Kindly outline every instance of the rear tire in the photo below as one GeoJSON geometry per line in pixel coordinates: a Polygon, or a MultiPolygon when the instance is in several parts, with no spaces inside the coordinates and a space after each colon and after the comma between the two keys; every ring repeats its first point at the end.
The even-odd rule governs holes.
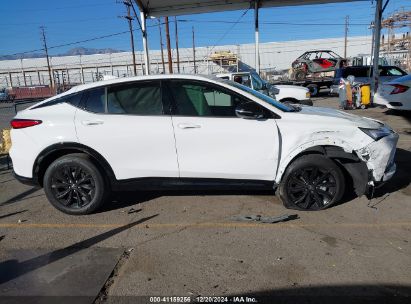
{"type": "Polygon", "coordinates": [[[314,210],[322,210],[331,206],[339,201],[343,196],[345,188],[344,176],[339,167],[330,159],[322,155],[306,155],[302,156],[291,163],[285,172],[279,187],[279,195],[285,207],[291,209],[316,211],[314,210]]]}
{"type": "Polygon", "coordinates": [[[52,205],[57,209],[67,214],[76,215],[83,215],[92,213],[102,206],[108,197],[108,192],[105,181],[100,171],[90,160],[86,154],[71,154],[59,158],[52,163],[47,169],[45,173],[43,182],[45,194],[52,205]]]}

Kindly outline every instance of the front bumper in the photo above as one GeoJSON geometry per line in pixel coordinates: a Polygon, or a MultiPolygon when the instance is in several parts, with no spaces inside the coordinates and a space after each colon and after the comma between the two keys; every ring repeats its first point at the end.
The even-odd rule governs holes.
{"type": "Polygon", "coordinates": [[[396,170],[396,166],[394,162],[395,155],[397,142],[399,137],[397,133],[394,132],[390,135],[382,138],[377,141],[375,141],[363,148],[357,151],[359,156],[366,164],[371,174],[369,183],[379,182],[383,182],[387,181],[392,178],[396,170]]]}
{"type": "Polygon", "coordinates": [[[390,180],[392,178],[396,171],[396,165],[395,163],[391,163],[393,164],[387,167],[385,172],[382,178],[383,183],[384,182],[390,180]]]}

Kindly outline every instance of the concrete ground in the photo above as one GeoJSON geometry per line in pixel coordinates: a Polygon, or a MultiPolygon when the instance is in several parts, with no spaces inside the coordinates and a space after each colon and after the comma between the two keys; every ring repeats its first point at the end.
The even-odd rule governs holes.
{"type": "MultiPolygon", "coordinates": [[[[197,296],[224,296],[230,302],[255,301],[262,303],[338,302],[379,303],[411,303],[411,116],[378,108],[350,111],[357,115],[373,117],[389,123],[400,135],[396,159],[398,171],[393,179],[375,193],[375,197],[369,201],[366,197],[350,199],[339,205],[320,212],[298,212],[285,209],[279,200],[270,192],[188,192],[156,193],[140,192],[116,193],[111,204],[98,213],[86,216],[69,216],[57,211],[47,202],[43,191],[19,184],[7,170],[0,171],[0,297],[14,303],[27,299],[13,296],[79,296],[78,300],[85,303],[126,302],[141,303],[194,301],[197,296]],[[284,223],[270,224],[232,221],[234,215],[270,215],[297,214],[299,218],[284,223]],[[175,296],[191,298],[151,298],[146,296],[175,296]]],[[[337,99],[324,96],[314,99],[315,106],[337,107],[337,99]]],[[[198,298],[204,302],[224,302],[225,298],[198,298]]],[[[58,302],[71,301],[75,298],[63,298],[58,302]]],[[[41,302],[45,298],[29,298],[41,302]]]]}

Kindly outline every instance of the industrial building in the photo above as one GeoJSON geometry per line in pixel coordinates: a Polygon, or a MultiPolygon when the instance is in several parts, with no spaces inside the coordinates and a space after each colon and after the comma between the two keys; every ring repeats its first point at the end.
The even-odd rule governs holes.
{"type": "MultiPolygon", "coordinates": [[[[102,79],[104,75],[113,75],[117,77],[133,76],[132,52],[121,52],[119,53],[55,57],[50,57],[52,71],[55,83],[64,84],[70,83],[74,84],[92,82],[102,79]]],[[[180,73],[191,73],[212,74],[228,68],[243,70],[255,69],[255,55],[254,44],[242,44],[240,45],[227,45],[212,47],[196,47],[195,52],[195,62],[192,48],[179,48],[180,73]],[[230,51],[238,61],[230,63],[230,67],[210,59],[210,55],[220,51],[230,51]]],[[[330,49],[343,56],[344,48],[344,37],[338,38],[260,43],[260,60],[261,72],[269,70],[282,70],[289,69],[293,60],[306,51],[314,49],[330,49]]],[[[0,87],[17,86],[48,85],[50,81],[47,66],[46,58],[35,58],[31,59],[10,60],[0,61],[0,87]]],[[[360,54],[369,54],[371,50],[371,36],[358,36],[348,38],[348,51],[347,56],[351,57],[360,54]]],[[[151,50],[150,55],[150,73],[167,73],[168,69],[163,67],[160,50],[151,50]]],[[[143,75],[144,67],[143,51],[136,52],[137,70],[137,75],[143,75]]],[[[176,54],[173,50],[173,70],[177,72],[176,54]]],[[[165,67],[167,67],[167,59],[165,55],[165,67]]]]}

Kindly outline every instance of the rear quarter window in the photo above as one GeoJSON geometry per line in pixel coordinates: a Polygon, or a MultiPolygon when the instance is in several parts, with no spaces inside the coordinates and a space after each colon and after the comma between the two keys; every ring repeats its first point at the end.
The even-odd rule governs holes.
{"type": "Polygon", "coordinates": [[[36,109],[51,106],[59,104],[64,103],[70,104],[76,107],[78,107],[80,103],[82,97],[82,93],[80,92],[81,93],[76,93],[58,98],[52,100],[41,104],[30,109],[36,109]]]}
{"type": "Polygon", "coordinates": [[[87,94],[85,99],[83,108],[88,111],[96,113],[104,113],[105,111],[105,89],[106,88],[103,87],[99,88],[92,89],[86,92],[86,94],[87,94]]]}

